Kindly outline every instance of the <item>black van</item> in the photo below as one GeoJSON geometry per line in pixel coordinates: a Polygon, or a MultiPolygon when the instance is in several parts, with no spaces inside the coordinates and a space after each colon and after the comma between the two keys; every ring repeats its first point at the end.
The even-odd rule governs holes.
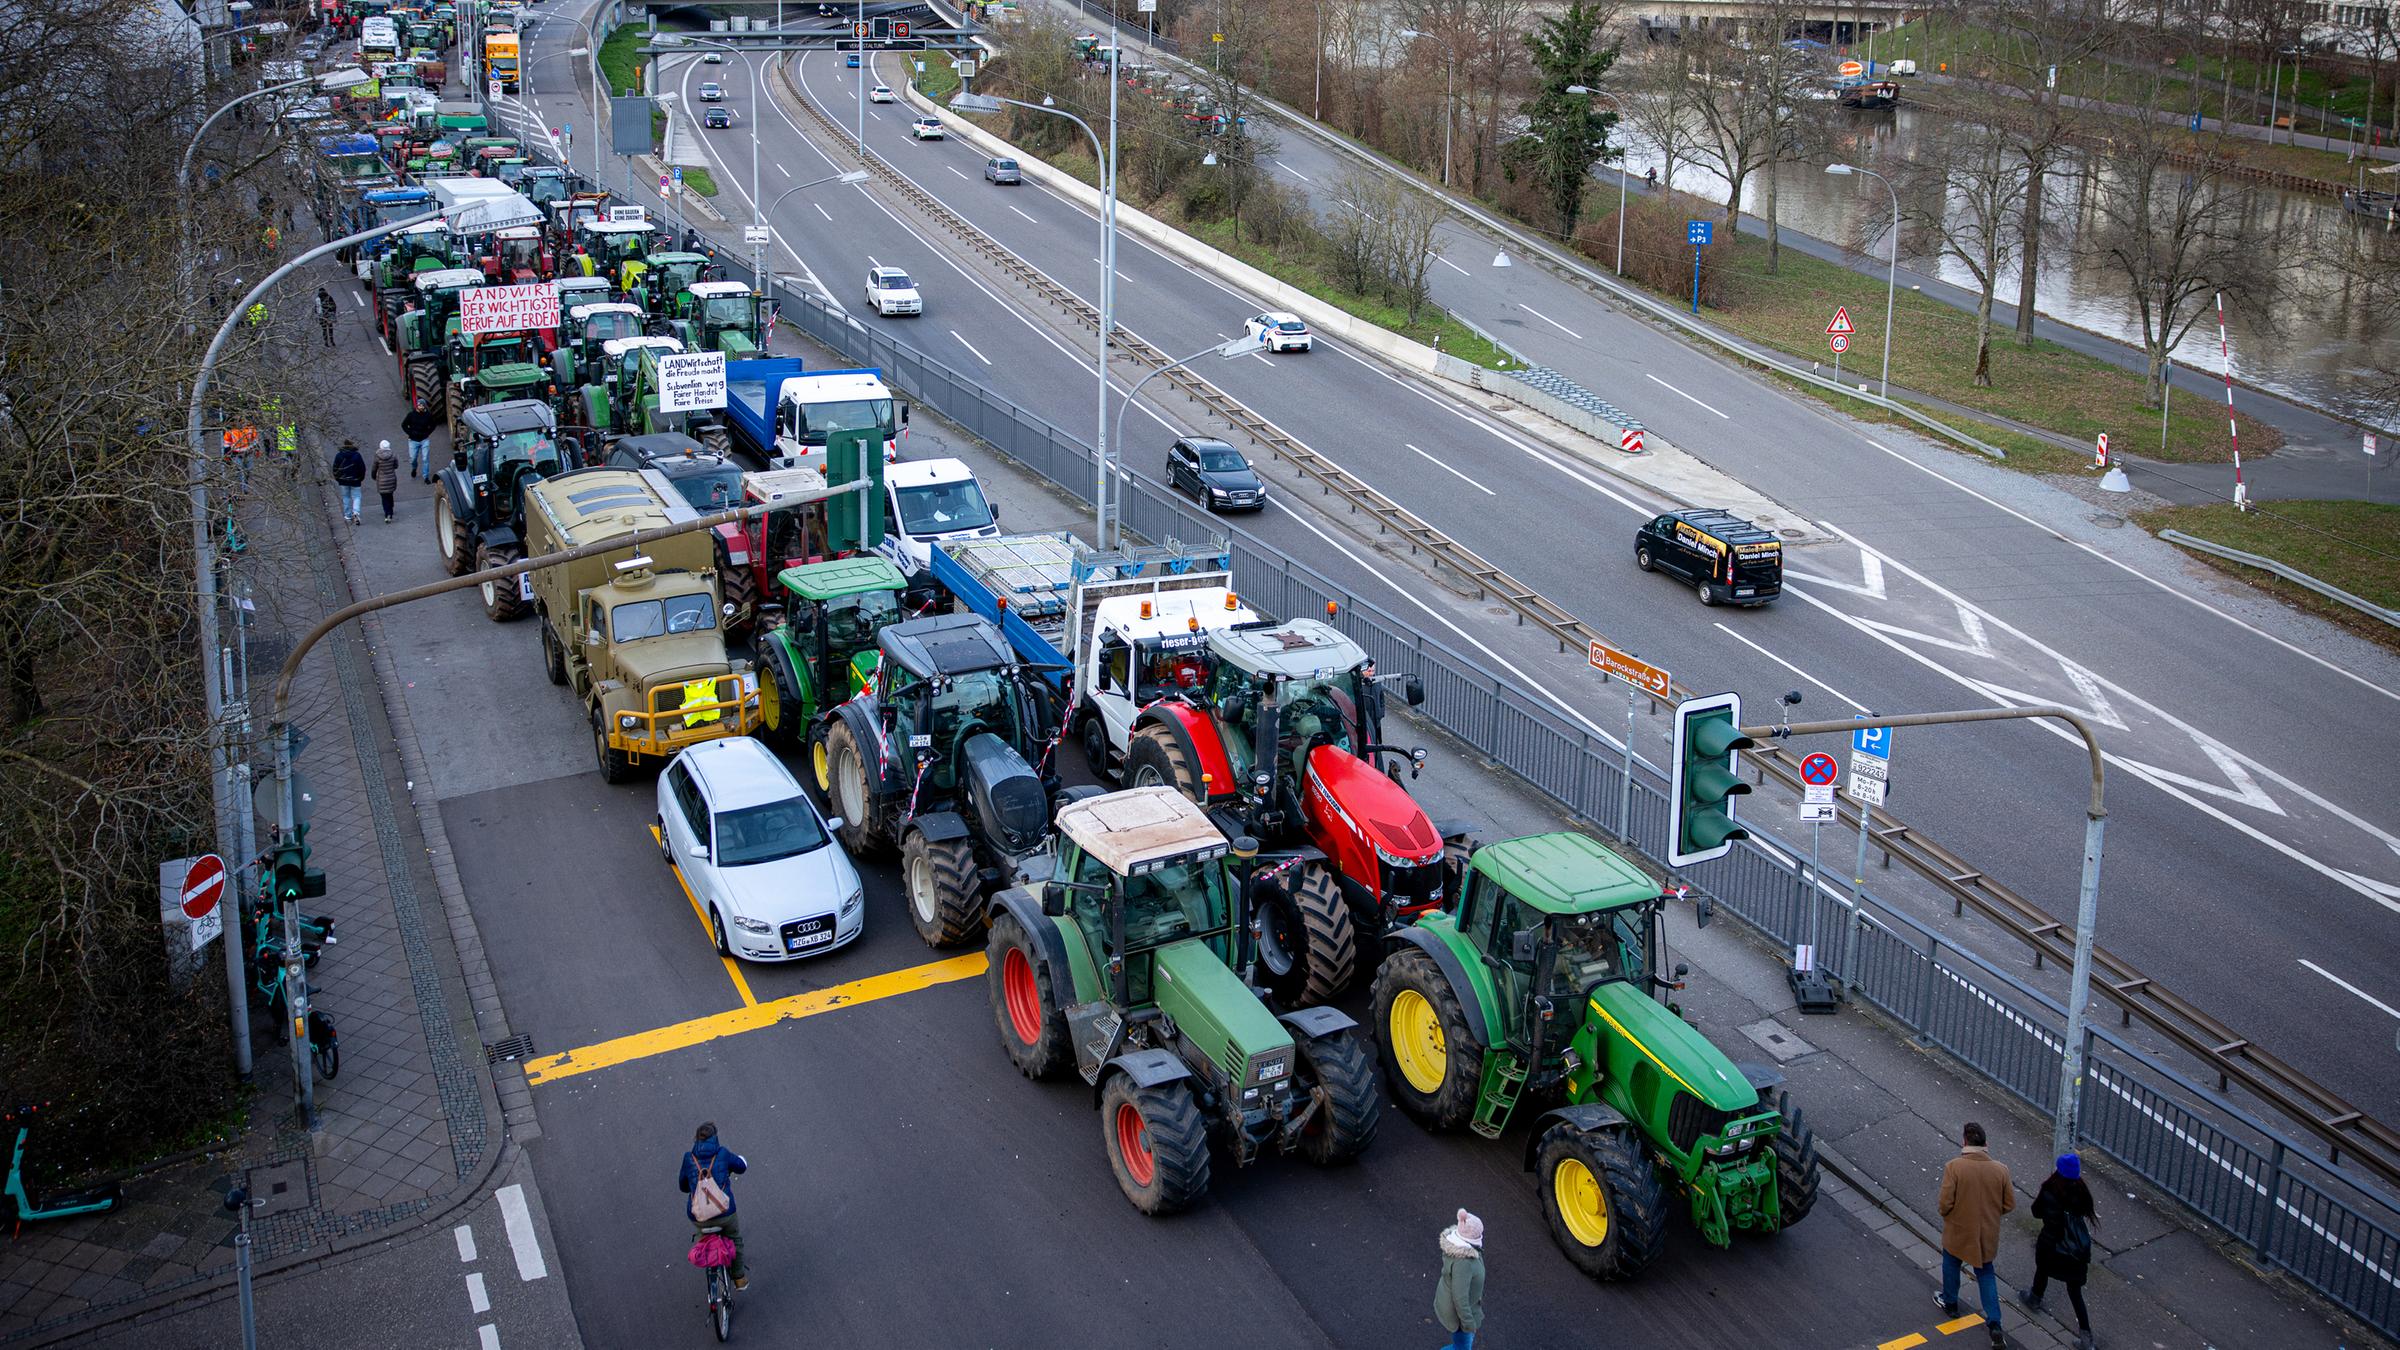
{"type": "Polygon", "coordinates": [[[1643,571],[1661,570],[1693,584],[1703,605],[1726,603],[1745,606],[1766,604],[1781,593],[1782,543],[1769,531],[1720,509],[1697,509],[1661,515],[1642,525],[1636,535],[1636,561],[1643,571]]]}

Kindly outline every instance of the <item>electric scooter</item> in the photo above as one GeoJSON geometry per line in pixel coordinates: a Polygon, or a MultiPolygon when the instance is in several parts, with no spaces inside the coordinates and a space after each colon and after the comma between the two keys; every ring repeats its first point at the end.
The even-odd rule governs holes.
{"type": "Polygon", "coordinates": [[[64,1218],[84,1214],[106,1213],[123,1203],[122,1187],[114,1181],[87,1190],[61,1193],[34,1198],[27,1189],[23,1177],[23,1165],[32,1119],[47,1103],[24,1107],[0,1117],[0,1125],[14,1125],[16,1129],[12,1158],[4,1190],[14,1207],[17,1231],[27,1222],[64,1218]]]}

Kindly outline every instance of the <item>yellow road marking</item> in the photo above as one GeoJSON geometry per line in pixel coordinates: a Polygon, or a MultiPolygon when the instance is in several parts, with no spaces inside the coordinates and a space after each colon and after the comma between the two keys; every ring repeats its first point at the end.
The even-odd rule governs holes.
{"type": "MultiPolygon", "coordinates": [[[[712,950],[715,944],[715,934],[707,915],[678,865],[670,860],[669,865],[709,940],[712,950]]],[[[748,985],[736,959],[730,956],[720,957],[745,1007],[757,1007],[757,1001],[748,985]]],[[[648,828],[654,840],[664,850],[664,845],[657,825],[648,828]]]]}
{"type": "Polygon", "coordinates": [[[1980,1328],[1984,1326],[1984,1318],[1979,1314],[1971,1314],[1938,1324],[1936,1329],[1945,1335],[1951,1335],[1973,1328],[1980,1328]]]}
{"type": "Polygon", "coordinates": [[[1921,1334],[1911,1333],[1905,1336],[1879,1343],[1875,1350],[1911,1350],[1915,1347],[1927,1344],[1927,1339],[1921,1334]]]}
{"type": "Polygon", "coordinates": [[[986,954],[974,952],[939,961],[889,972],[821,990],[794,995],[625,1036],[567,1052],[524,1061],[528,1083],[543,1084],[775,1025],[946,983],[975,978],[986,972],[986,954]]]}

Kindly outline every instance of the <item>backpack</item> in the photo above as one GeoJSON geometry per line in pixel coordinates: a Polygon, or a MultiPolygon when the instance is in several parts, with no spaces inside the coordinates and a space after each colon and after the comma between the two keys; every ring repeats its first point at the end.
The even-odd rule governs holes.
{"type": "Polygon", "coordinates": [[[691,1193],[690,1215],[696,1223],[706,1224],[720,1218],[732,1208],[730,1198],[716,1180],[711,1165],[701,1164],[695,1159],[698,1175],[691,1193]]]}
{"type": "Polygon", "coordinates": [[[2092,1250],[2092,1242],[2088,1224],[2082,1215],[2069,1213],[2064,1215],[2060,1236],[2054,1246],[2055,1253],[2061,1260],[2076,1263],[2089,1262],[2092,1250]]]}

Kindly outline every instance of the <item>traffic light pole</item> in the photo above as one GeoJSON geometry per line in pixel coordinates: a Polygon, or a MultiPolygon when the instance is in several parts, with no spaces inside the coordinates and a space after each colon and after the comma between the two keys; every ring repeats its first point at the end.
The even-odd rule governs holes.
{"type": "MultiPolygon", "coordinates": [[[[2104,800],[2105,759],[2094,729],[2080,714],[2054,705],[2020,708],[1992,708],[1740,728],[1743,735],[1759,741],[1786,739],[1793,736],[1848,734],[1860,729],[1964,724],[1999,720],[2050,719],[2065,722],[2081,737],[2090,759],[2090,787],[2058,1100],[2052,1143],[2053,1156],[2075,1151],[2085,1071],[2085,1025],[2088,1007],[2106,812],[2104,800]]],[[[1862,831],[1869,807],[1861,803],[1862,831]]]]}

